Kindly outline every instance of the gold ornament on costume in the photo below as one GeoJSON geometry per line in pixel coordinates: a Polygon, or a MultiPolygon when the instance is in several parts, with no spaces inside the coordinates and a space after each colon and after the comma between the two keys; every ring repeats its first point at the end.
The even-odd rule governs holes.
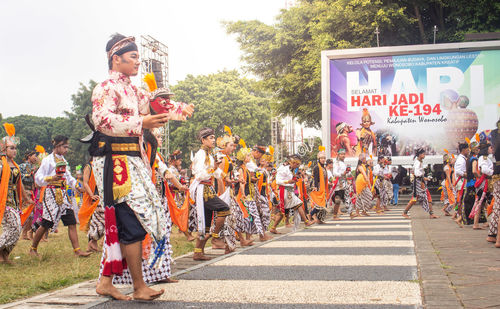
{"type": "MultiPolygon", "coordinates": [[[[247,156],[251,153],[251,149],[250,149],[246,147],[242,147],[237,153],[236,157],[238,160],[243,162],[247,156]]],[[[241,143],[241,140],[240,141],[241,143]]]]}
{"type": "Polygon", "coordinates": [[[221,149],[225,148],[228,143],[233,142],[234,144],[235,139],[232,135],[231,129],[227,126],[224,126],[224,131],[228,133],[226,135],[225,133],[222,137],[218,137],[216,141],[217,147],[221,148],[221,149]]]}

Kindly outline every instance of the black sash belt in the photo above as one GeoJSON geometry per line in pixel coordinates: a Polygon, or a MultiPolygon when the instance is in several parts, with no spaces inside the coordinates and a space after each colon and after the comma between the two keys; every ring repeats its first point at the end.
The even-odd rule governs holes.
{"type": "Polygon", "coordinates": [[[136,157],[141,157],[139,141],[139,137],[116,137],[108,136],[100,132],[95,132],[91,142],[91,146],[89,148],[89,152],[91,156],[100,157],[104,156],[105,158],[103,174],[103,185],[104,205],[109,206],[114,204],[113,189],[113,180],[114,176],[112,155],[124,155],[136,157]]]}

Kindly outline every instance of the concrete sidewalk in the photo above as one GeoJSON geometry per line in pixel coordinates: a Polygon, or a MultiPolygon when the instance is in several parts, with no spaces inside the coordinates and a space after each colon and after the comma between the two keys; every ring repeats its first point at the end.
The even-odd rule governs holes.
{"type": "Polygon", "coordinates": [[[500,249],[495,248],[493,244],[486,242],[487,230],[472,230],[472,226],[465,226],[461,228],[449,217],[442,216],[440,205],[436,203],[436,213],[440,218],[431,220],[419,205],[415,205],[411,210],[412,224],[418,264],[423,293],[424,308],[500,308],[500,249]]]}

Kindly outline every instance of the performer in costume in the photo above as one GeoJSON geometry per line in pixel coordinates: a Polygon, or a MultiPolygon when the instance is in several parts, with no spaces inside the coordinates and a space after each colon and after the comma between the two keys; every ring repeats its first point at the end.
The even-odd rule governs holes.
{"type": "Polygon", "coordinates": [[[473,219],[469,218],[469,216],[474,204],[476,193],[475,186],[476,178],[479,174],[478,167],[479,138],[475,141],[469,142],[470,154],[466,164],[466,189],[463,198],[463,204],[461,216],[462,220],[460,226],[465,225],[469,225],[473,223],[473,219]]]}
{"type": "Polygon", "coordinates": [[[366,154],[362,152],[359,156],[358,164],[356,170],[356,178],[355,182],[356,192],[356,215],[359,216],[361,211],[361,215],[365,216],[369,216],[367,212],[371,207],[372,198],[372,194],[371,190],[372,186],[372,180],[369,173],[366,154]]]}
{"type": "Polygon", "coordinates": [[[209,128],[203,128],[198,132],[198,137],[202,144],[201,148],[195,155],[193,162],[193,173],[194,179],[190,186],[190,194],[195,200],[198,220],[197,225],[199,237],[196,241],[193,258],[195,260],[209,260],[210,258],[205,256],[203,251],[208,238],[212,237],[216,238],[215,243],[223,244],[223,240],[221,239],[219,234],[223,227],[225,219],[230,213],[229,206],[217,196],[214,186],[214,179],[218,179],[222,177],[222,170],[215,166],[215,161],[211,153],[215,145],[215,133],[213,129],[209,128]],[[215,227],[213,232],[210,236],[210,223],[215,215],[215,227]]]}
{"type": "MultiPolygon", "coordinates": [[[[454,168],[453,166],[455,162],[455,158],[446,153],[443,157],[443,163],[444,165],[443,170],[445,174],[445,179],[443,182],[442,191],[443,189],[443,200],[444,204],[443,211],[446,216],[451,216],[450,212],[454,209],[455,205],[455,199],[456,193],[454,184],[456,183],[454,168]]],[[[446,148],[444,152],[447,152],[446,148]]]]}
{"type": "Polygon", "coordinates": [[[377,164],[373,167],[374,187],[375,192],[374,197],[376,201],[375,209],[378,214],[383,214],[382,206],[384,206],[382,202],[383,196],[387,195],[386,194],[386,188],[383,183],[384,176],[385,162],[385,158],[382,156],[378,156],[377,164]]]}
{"type": "Polygon", "coordinates": [[[21,171],[14,159],[17,154],[17,147],[19,140],[15,135],[15,128],[13,124],[8,123],[4,123],[4,127],[6,131],[7,135],[0,140],[0,222],[2,226],[2,232],[0,235],[0,264],[14,264],[9,258],[10,254],[20,238],[22,226],[20,215],[23,205],[33,204],[32,200],[25,190],[21,178],[21,171]]]}
{"type": "Polygon", "coordinates": [[[68,137],[60,135],[53,138],[53,152],[45,158],[43,160],[35,175],[35,181],[38,186],[42,187],[46,187],[41,198],[43,202],[43,214],[41,223],[33,238],[30,254],[34,256],[39,256],[37,251],[38,245],[41,239],[48,230],[56,231],[59,220],[62,220],[63,224],[68,227],[68,233],[75,255],[82,257],[87,257],[90,253],[81,251],[76,228],[76,220],[72,203],[66,191],[66,184],[75,190],[82,190],[76,186],[76,179],[70,174],[70,169],[64,156],[67,152],[69,148],[68,137]]]}
{"type": "MultiPolygon", "coordinates": [[[[220,163],[219,167],[222,171],[222,177],[216,183],[218,196],[229,205],[231,214],[226,217],[224,225],[223,234],[226,244],[224,248],[226,254],[234,251],[236,247],[236,240],[238,239],[242,247],[248,246],[253,244],[252,240],[246,240],[242,234],[250,231],[246,229],[245,220],[245,216],[248,217],[248,213],[242,211],[235,195],[236,191],[234,185],[238,183],[238,179],[235,178],[235,171],[236,167],[230,155],[236,150],[236,142],[239,141],[239,137],[232,135],[231,129],[225,125],[225,134],[221,137],[217,138],[217,145],[220,149],[217,155],[218,160],[220,163]]],[[[213,248],[217,244],[212,244],[213,248]]]]}
{"type": "MultiPolygon", "coordinates": [[[[313,208],[310,213],[311,216],[317,224],[323,224],[326,216],[326,212],[327,200],[329,197],[327,172],[325,168],[326,158],[326,153],[321,145],[317,157],[318,161],[314,168],[312,172],[313,182],[313,186],[312,191],[310,194],[311,199],[313,208]]],[[[335,215],[335,207],[334,209],[334,219],[338,217],[338,207],[337,212],[335,215]]]]}
{"type": "Polygon", "coordinates": [[[352,190],[348,190],[347,175],[350,174],[350,168],[345,164],[344,160],[346,155],[346,151],[344,149],[340,149],[337,154],[337,157],[333,164],[333,177],[334,177],[332,190],[333,190],[334,207],[333,214],[333,220],[340,220],[339,213],[340,205],[342,202],[347,206],[348,212],[351,218],[355,217],[356,215],[353,210],[351,201],[352,197],[347,194],[353,191],[352,190]]]}
{"type": "Polygon", "coordinates": [[[385,165],[383,169],[382,187],[384,188],[383,195],[381,195],[382,209],[384,211],[389,211],[388,205],[389,205],[393,197],[393,188],[391,178],[392,180],[392,161],[391,157],[386,157],[385,160],[385,165]]]}
{"type": "MultiPolygon", "coordinates": [[[[96,292],[101,295],[106,295],[119,299],[130,299],[115,288],[112,283],[113,276],[123,274],[125,258],[132,277],[134,290],[134,299],[151,300],[163,295],[163,290],[158,291],[150,288],[144,282],[142,270],[142,242],[147,234],[151,234],[151,239],[158,250],[150,254],[148,263],[150,268],[160,265],[168,257],[167,250],[168,224],[164,206],[152,181],[152,170],[143,143],[143,130],[161,127],[177,113],[177,109],[151,116],[149,97],[147,93],[131,84],[130,77],[138,74],[139,56],[135,38],[116,34],[108,42],[106,48],[110,73],[109,79],[97,85],[92,94],[93,109],[92,118],[96,130],[93,134],[89,151],[94,158],[92,164],[98,190],[105,209],[105,218],[106,232],[104,249],[106,253],[103,268],[103,275],[97,285],[96,292]],[[123,256],[119,246],[123,248],[123,256]]],[[[181,111],[186,117],[192,108],[181,111]]]]}
{"type": "Polygon", "coordinates": [[[424,175],[423,160],[425,157],[425,150],[422,148],[417,148],[414,159],[414,165],[413,196],[406,207],[402,215],[404,218],[410,219],[408,213],[411,208],[417,201],[421,202],[424,210],[429,213],[431,220],[439,217],[433,214],[432,204],[429,200],[427,192],[427,184],[428,178],[424,175]]]}
{"type": "MultiPolygon", "coordinates": [[[[279,187],[279,199],[280,203],[279,205],[282,216],[288,212],[291,217],[295,217],[294,221],[295,223],[295,228],[297,228],[300,220],[304,221],[305,225],[310,227],[313,223],[307,220],[304,209],[301,207],[302,201],[293,193],[294,186],[298,179],[296,175],[301,162],[299,155],[293,155],[288,158],[287,163],[280,166],[277,171],[276,178],[276,183],[279,187]]],[[[279,221],[275,221],[273,228],[275,230],[279,222],[279,221]]]]}
{"type": "Polygon", "coordinates": [[[494,172],[491,180],[493,193],[493,203],[492,212],[490,217],[489,232],[486,241],[494,243],[496,248],[500,248],[500,235],[498,235],[498,225],[500,221],[500,119],[496,122],[497,128],[491,132],[491,137],[493,156],[495,160],[494,168],[494,172]]]}
{"type": "Polygon", "coordinates": [[[252,241],[251,236],[253,234],[257,234],[261,236],[265,235],[256,201],[258,192],[255,184],[256,180],[255,173],[257,168],[256,164],[252,161],[252,150],[246,147],[244,140],[240,138],[240,143],[242,146],[235,157],[238,161],[238,180],[236,201],[244,214],[244,219],[246,238],[247,241],[252,241]]]}
{"type": "MultiPolygon", "coordinates": [[[[35,194],[35,186],[34,175],[38,167],[38,159],[36,151],[28,151],[25,155],[25,161],[19,165],[21,173],[21,178],[24,187],[27,192],[28,196],[34,201],[36,199],[35,194]]],[[[21,238],[25,240],[31,240],[33,237],[33,232],[31,228],[33,216],[32,210],[27,209],[30,213],[28,217],[25,221],[23,225],[22,235],[21,238]],[[29,231],[29,236],[27,235],[29,231]]]]}
{"type": "MultiPolygon", "coordinates": [[[[190,200],[186,201],[187,198],[190,198],[187,193],[189,189],[187,186],[188,182],[186,178],[181,174],[182,166],[182,152],[179,150],[175,150],[169,157],[169,170],[175,179],[168,180],[168,185],[171,193],[172,193],[176,203],[177,207],[182,209],[186,205],[187,209],[188,217],[186,223],[186,228],[182,227],[179,227],[179,231],[183,233],[188,241],[194,241],[195,237],[192,235],[192,231],[188,230],[189,213],[191,212],[191,208],[189,201],[190,200]]],[[[184,211],[183,209],[181,213],[184,211]]]]}
{"type": "Polygon", "coordinates": [[[372,120],[369,112],[365,107],[363,110],[361,128],[356,129],[356,135],[358,139],[357,149],[356,150],[356,154],[358,155],[362,153],[366,153],[369,155],[377,155],[377,142],[375,134],[370,127],[375,124],[372,120]]]}
{"type": "Polygon", "coordinates": [[[269,187],[268,183],[270,178],[270,176],[267,170],[268,165],[273,161],[272,156],[267,152],[262,155],[259,161],[259,166],[256,173],[257,183],[256,191],[257,193],[256,199],[260,217],[263,227],[264,235],[260,235],[260,241],[265,241],[269,240],[273,238],[272,236],[265,234],[269,227],[271,220],[271,211],[269,201],[269,187]]]}
{"type": "Polygon", "coordinates": [[[457,215],[455,222],[458,224],[460,224],[462,220],[462,215],[463,201],[465,190],[466,181],[467,173],[467,157],[469,154],[469,145],[466,143],[462,143],[458,145],[459,154],[455,162],[454,167],[455,172],[457,179],[455,183],[455,190],[457,195],[455,200],[458,206],[457,215]]]}
{"type": "Polygon", "coordinates": [[[100,201],[95,179],[92,169],[92,159],[83,167],[83,185],[84,191],[82,199],[82,205],[80,208],[78,215],[80,223],[80,230],[87,232],[88,242],[88,251],[99,252],[98,244],[98,240],[104,236],[105,232],[105,228],[104,209],[100,201]]]}
{"type": "Polygon", "coordinates": [[[479,144],[479,148],[476,178],[474,186],[476,192],[474,204],[469,216],[469,219],[473,218],[473,229],[478,230],[484,229],[479,226],[479,221],[481,216],[485,217],[484,212],[485,206],[491,199],[491,193],[489,187],[489,183],[493,174],[494,165],[489,156],[493,151],[491,145],[485,140],[479,144]]]}

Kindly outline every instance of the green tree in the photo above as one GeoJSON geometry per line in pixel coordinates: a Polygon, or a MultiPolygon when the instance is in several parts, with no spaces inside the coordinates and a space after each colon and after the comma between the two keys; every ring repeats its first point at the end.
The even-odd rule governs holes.
{"type": "Polygon", "coordinates": [[[2,121],[2,127],[4,122],[12,123],[16,128],[16,136],[20,139],[20,143],[18,146],[18,153],[16,159],[18,163],[22,162],[26,152],[34,150],[36,145],[42,145],[49,154],[52,149],[52,145],[51,141],[54,136],[58,134],[63,134],[70,129],[70,125],[68,119],[63,117],[52,118],[48,117],[42,117],[27,115],[21,115],[19,116],[4,118],[2,121]]]}
{"type": "Polygon", "coordinates": [[[177,84],[173,89],[176,101],[195,104],[195,111],[193,117],[184,122],[174,121],[170,122],[170,150],[179,149],[183,152],[185,160],[189,158],[190,151],[196,152],[200,146],[196,136],[201,127],[210,127],[216,130],[216,135],[219,136],[223,134],[224,125],[229,126],[234,134],[244,139],[249,147],[254,144],[259,143],[265,145],[270,144],[270,125],[271,111],[270,107],[271,99],[269,94],[260,90],[256,81],[241,77],[237,71],[223,71],[215,74],[195,76],[189,75],[182,81],[177,84]]]}
{"type": "Polygon", "coordinates": [[[80,87],[76,93],[71,96],[73,104],[70,112],[65,112],[70,125],[70,129],[66,131],[70,141],[71,150],[68,154],[67,159],[71,166],[82,165],[89,159],[88,148],[88,144],[84,144],[78,141],[92,132],[91,131],[84,119],[87,114],[91,116],[92,110],[92,104],[91,100],[92,92],[97,83],[91,79],[87,85],[80,83],[80,87]]]}
{"type": "Polygon", "coordinates": [[[433,34],[432,29],[435,24],[439,27],[438,42],[453,42],[462,40],[464,32],[483,31],[497,31],[500,27],[500,4],[496,1],[480,0],[481,5],[474,1],[456,0],[447,1],[439,0],[409,0],[405,1],[379,0],[301,0],[297,6],[281,12],[272,26],[258,21],[242,21],[225,23],[227,33],[236,35],[236,39],[244,53],[242,58],[247,64],[246,68],[262,79],[263,86],[274,95],[278,103],[272,106],[279,115],[290,115],[310,126],[319,127],[321,116],[321,105],[320,82],[321,76],[320,53],[323,50],[370,47],[376,46],[375,28],[380,29],[380,46],[416,44],[429,42],[433,34]]]}

